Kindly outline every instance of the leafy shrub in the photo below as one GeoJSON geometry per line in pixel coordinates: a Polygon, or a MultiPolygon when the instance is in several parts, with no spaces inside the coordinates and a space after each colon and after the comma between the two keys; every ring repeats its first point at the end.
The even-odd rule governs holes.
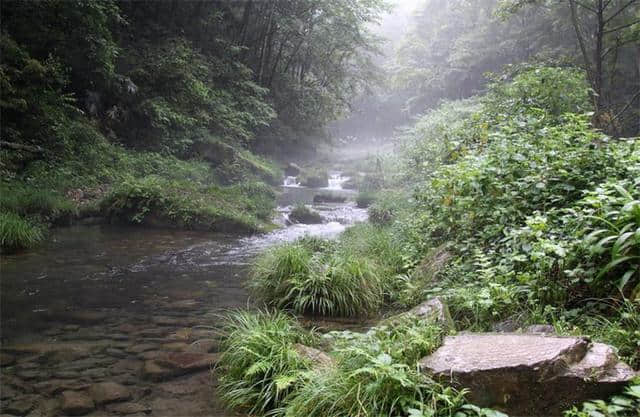
{"type": "Polygon", "coordinates": [[[638,417],[640,408],[640,379],[636,379],[627,387],[622,395],[614,396],[607,401],[600,400],[590,401],[583,403],[581,408],[574,407],[564,413],[564,417],[638,417]]]}
{"type": "Polygon", "coordinates": [[[464,416],[487,415],[499,416],[501,414],[483,414],[488,411],[465,405],[464,393],[440,385],[417,371],[416,366],[417,360],[435,350],[441,344],[442,330],[430,320],[417,320],[413,317],[393,322],[389,325],[374,328],[365,334],[346,332],[332,332],[325,336],[335,345],[332,354],[336,360],[335,366],[312,371],[303,386],[294,394],[286,408],[286,416],[308,415],[312,416],[464,416]]]}
{"type": "Polygon", "coordinates": [[[311,224],[315,224],[322,223],[323,219],[321,215],[317,212],[312,210],[303,204],[301,204],[294,207],[289,215],[289,219],[296,223],[311,224]]]}
{"type": "Polygon", "coordinates": [[[376,202],[376,194],[372,192],[362,191],[361,191],[356,198],[356,203],[357,207],[362,208],[368,208],[375,200],[376,202]]]}
{"type": "Polygon", "coordinates": [[[393,203],[386,199],[377,201],[372,205],[368,209],[369,218],[370,222],[376,225],[387,225],[391,223],[394,219],[396,207],[393,203]]]}
{"type": "Polygon", "coordinates": [[[626,286],[630,285],[634,293],[640,293],[640,271],[638,267],[640,260],[640,179],[633,183],[626,182],[614,183],[606,183],[587,194],[582,203],[583,208],[580,214],[580,220],[588,233],[585,239],[589,245],[591,254],[597,256],[604,256],[607,262],[604,266],[600,266],[595,280],[608,276],[620,278],[616,284],[620,291],[624,291],[626,286]]]}
{"type": "Polygon", "coordinates": [[[282,413],[278,411],[286,402],[290,393],[302,383],[304,372],[311,368],[311,362],[299,354],[293,346],[297,343],[308,345],[313,344],[313,336],[301,329],[294,319],[280,312],[245,312],[241,311],[228,315],[224,327],[225,337],[222,347],[223,352],[217,366],[220,373],[218,389],[221,398],[229,407],[239,409],[253,415],[277,415],[282,413]]]}
{"type": "Polygon", "coordinates": [[[41,226],[12,212],[2,212],[0,215],[0,248],[10,251],[27,248],[34,246],[42,240],[44,236],[43,230],[41,226]]]}

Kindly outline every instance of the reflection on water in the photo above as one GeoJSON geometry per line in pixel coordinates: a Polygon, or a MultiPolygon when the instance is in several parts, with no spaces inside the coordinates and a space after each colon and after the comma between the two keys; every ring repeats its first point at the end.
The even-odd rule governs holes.
{"type": "MultiPolygon", "coordinates": [[[[306,234],[331,238],[336,236],[352,223],[366,220],[366,211],[355,207],[352,201],[344,204],[321,204],[313,206],[325,219],[325,224],[309,225],[294,224],[263,235],[240,237],[227,234],[111,226],[78,226],[53,230],[50,240],[41,247],[23,254],[3,256],[1,266],[1,311],[3,340],[19,333],[46,328],[47,319],[53,314],[70,310],[114,309],[119,314],[141,315],[166,313],[177,300],[196,300],[210,311],[246,305],[248,297],[243,285],[248,266],[255,255],[268,246],[293,240],[306,234]]],[[[283,187],[276,222],[284,225],[292,205],[299,203],[310,203],[318,190],[283,187]]],[[[352,192],[336,190],[341,193],[352,196],[352,192]]]]}

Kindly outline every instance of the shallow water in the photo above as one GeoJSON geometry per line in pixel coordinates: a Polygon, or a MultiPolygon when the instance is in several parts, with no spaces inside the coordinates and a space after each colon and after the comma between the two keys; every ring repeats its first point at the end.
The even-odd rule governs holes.
{"type": "MultiPolygon", "coordinates": [[[[160,417],[235,416],[222,407],[215,393],[216,375],[207,366],[156,378],[148,372],[150,363],[162,364],[171,358],[189,362],[199,357],[206,365],[216,360],[219,347],[220,312],[253,305],[244,286],[248,269],[256,254],[273,245],[308,235],[334,238],[350,224],[366,220],[366,211],[355,207],[354,202],[312,205],[325,219],[324,224],[312,225],[291,224],[287,217],[294,204],[311,204],[314,195],[328,190],[315,190],[302,187],[282,187],[275,222],[282,227],[270,233],[252,236],[105,225],[99,226],[82,226],[54,229],[47,243],[26,253],[2,257],[0,286],[2,345],[0,356],[0,413],[29,411],[29,416],[52,417],[65,415],[61,391],[88,396],[94,383],[120,383],[129,394],[124,403],[97,405],[85,415],[92,417],[116,416],[138,410],[137,414],[160,417]]],[[[342,191],[336,181],[332,192],[353,196],[353,192],[342,191]]]]}
{"type": "MultiPolygon", "coordinates": [[[[19,336],[32,330],[39,331],[50,321],[52,315],[71,310],[117,310],[117,314],[153,314],[161,311],[166,314],[174,300],[194,300],[210,311],[222,310],[247,305],[248,295],[243,286],[248,266],[256,254],[272,245],[293,240],[306,235],[334,238],[350,224],[366,220],[366,211],[355,207],[353,202],[337,204],[314,204],[313,208],[325,218],[325,223],[316,225],[288,224],[287,217],[292,205],[303,203],[312,204],[314,194],[327,191],[297,187],[283,187],[275,222],[282,227],[268,234],[244,237],[217,233],[139,228],[108,225],[82,226],[54,229],[48,242],[37,249],[19,255],[3,256],[1,263],[1,310],[3,339],[19,336]]],[[[331,192],[353,197],[353,192],[337,190],[331,192]]]]}

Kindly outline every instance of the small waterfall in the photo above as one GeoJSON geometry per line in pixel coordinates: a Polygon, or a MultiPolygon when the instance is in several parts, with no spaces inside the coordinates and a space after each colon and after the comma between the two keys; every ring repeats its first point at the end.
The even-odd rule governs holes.
{"type": "Polygon", "coordinates": [[[329,176],[327,189],[338,190],[342,190],[342,184],[350,178],[346,177],[342,177],[340,173],[336,174],[332,174],[329,176]]]}
{"type": "Polygon", "coordinates": [[[299,187],[300,185],[296,176],[288,176],[286,177],[285,178],[283,184],[284,187],[299,187]]]}

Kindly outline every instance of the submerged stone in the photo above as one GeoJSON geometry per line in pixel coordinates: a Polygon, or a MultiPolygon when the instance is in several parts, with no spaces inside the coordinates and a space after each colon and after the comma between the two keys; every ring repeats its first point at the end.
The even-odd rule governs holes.
{"type": "Polygon", "coordinates": [[[128,388],[120,384],[113,382],[104,382],[100,383],[94,384],[89,388],[89,392],[96,404],[103,404],[126,401],[131,398],[131,394],[128,388]]]}
{"type": "Polygon", "coordinates": [[[419,366],[422,371],[436,378],[470,390],[468,398],[470,402],[483,407],[491,407],[515,416],[560,416],[563,410],[575,404],[594,398],[605,398],[619,390],[636,375],[632,369],[618,360],[611,348],[601,344],[590,345],[588,339],[580,337],[563,337],[540,334],[496,333],[467,333],[445,338],[444,343],[436,352],[420,361],[419,366]]]}
{"type": "Polygon", "coordinates": [[[88,413],[94,409],[95,405],[92,399],[83,392],[69,390],[69,391],[62,391],[62,399],[61,410],[64,414],[74,416],[83,415],[88,413]]]}

